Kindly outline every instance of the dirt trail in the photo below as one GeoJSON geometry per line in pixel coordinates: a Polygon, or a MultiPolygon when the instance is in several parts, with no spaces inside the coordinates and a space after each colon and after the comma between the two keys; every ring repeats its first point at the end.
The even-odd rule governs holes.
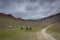
{"type": "Polygon", "coordinates": [[[50,34],[46,33],[46,30],[52,26],[54,24],[52,24],[47,27],[43,29],[37,33],[38,37],[37,39],[40,40],[55,40],[50,34]]]}

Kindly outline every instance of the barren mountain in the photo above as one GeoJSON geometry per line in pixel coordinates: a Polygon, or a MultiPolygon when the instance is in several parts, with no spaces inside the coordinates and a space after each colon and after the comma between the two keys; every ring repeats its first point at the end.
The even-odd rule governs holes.
{"type": "Polygon", "coordinates": [[[10,25],[14,27],[17,26],[17,27],[24,26],[31,26],[35,27],[41,25],[39,23],[34,21],[34,22],[30,20],[29,22],[29,20],[25,20],[21,18],[17,18],[13,16],[10,14],[8,14],[0,13],[0,27],[3,27],[1,26],[5,27],[6,25],[6,27],[10,26],[10,25]]]}
{"type": "Polygon", "coordinates": [[[44,18],[39,21],[42,21],[44,23],[60,23],[60,13],[57,13],[57,14],[44,18]]]}
{"type": "Polygon", "coordinates": [[[48,24],[53,23],[60,23],[60,13],[58,13],[54,15],[41,19],[37,20],[26,20],[19,18],[17,18],[13,16],[10,14],[8,14],[0,13],[0,26],[4,25],[5,26],[10,26],[8,25],[16,26],[20,25],[20,26],[24,25],[27,26],[25,25],[36,26],[40,26],[40,24],[45,23],[45,24],[48,23],[48,24]]]}
{"type": "Polygon", "coordinates": [[[13,16],[10,14],[8,14],[0,13],[0,27],[2,27],[6,26],[7,27],[11,25],[12,26],[17,26],[21,24],[22,24],[22,20],[24,19],[18,18],[17,18],[13,16]]]}

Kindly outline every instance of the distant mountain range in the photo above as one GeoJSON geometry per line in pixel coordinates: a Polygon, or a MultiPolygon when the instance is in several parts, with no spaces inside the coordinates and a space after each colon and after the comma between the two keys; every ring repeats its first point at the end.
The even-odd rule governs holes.
{"type": "Polygon", "coordinates": [[[3,27],[4,28],[5,27],[6,28],[10,26],[16,27],[25,26],[32,26],[33,27],[41,25],[40,24],[40,23],[34,21],[34,23],[31,19],[31,21],[22,19],[23,18],[17,18],[13,16],[10,14],[8,14],[0,13],[0,28],[3,27]]]}
{"type": "Polygon", "coordinates": [[[54,15],[52,15],[48,17],[42,18],[44,19],[33,20],[29,19],[31,20],[25,20],[21,18],[17,18],[13,16],[10,14],[8,14],[0,13],[0,24],[3,23],[4,25],[4,22],[8,24],[9,21],[10,24],[8,25],[12,25],[14,22],[11,21],[15,20],[17,22],[22,22],[20,21],[25,22],[36,22],[39,23],[37,22],[44,23],[60,23],[60,13],[58,13],[54,15]]]}

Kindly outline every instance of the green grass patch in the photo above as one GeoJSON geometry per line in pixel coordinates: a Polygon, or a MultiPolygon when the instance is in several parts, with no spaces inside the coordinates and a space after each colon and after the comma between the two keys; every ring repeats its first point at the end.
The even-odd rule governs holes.
{"type": "Polygon", "coordinates": [[[48,29],[48,31],[51,31],[60,33],[60,24],[54,24],[53,26],[48,29]]]}
{"type": "Polygon", "coordinates": [[[46,31],[53,36],[56,40],[60,40],[60,24],[55,24],[46,31]]]}
{"type": "Polygon", "coordinates": [[[40,30],[40,27],[32,27],[32,28],[31,32],[30,30],[23,29],[22,31],[19,27],[14,27],[10,29],[8,28],[0,28],[0,40],[33,40],[33,37],[36,35],[34,34],[40,30]]]}

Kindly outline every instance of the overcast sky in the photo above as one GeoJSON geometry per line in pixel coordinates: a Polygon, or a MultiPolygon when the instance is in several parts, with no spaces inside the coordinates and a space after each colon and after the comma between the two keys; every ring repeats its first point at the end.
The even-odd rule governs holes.
{"type": "Polygon", "coordinates": [[[46,17],[57,13],[58,12],[60,12],[60,0],[0,0],[0,12],[6,13],[7,14],[11,14],[16,17],[26,19],[38,19],[46,17]]]}

